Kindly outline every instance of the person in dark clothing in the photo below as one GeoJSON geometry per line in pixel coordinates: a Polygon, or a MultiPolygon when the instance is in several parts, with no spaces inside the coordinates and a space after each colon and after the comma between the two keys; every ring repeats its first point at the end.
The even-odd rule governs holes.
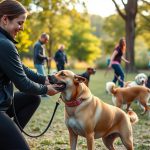
{"type": "Polygon", "coordinates": [[[45,44],[47,43],[49,39],[49,35],[45,33],[42,33],[39,40],[35,43],[34,48],[34,62],[35,68],[36,68],[38,73],[44,75],[46,75],[44,67],[45,60],[46,61],[48,62],[49,59],[50,58],[45,55],[45,50],[46,50],[44,46],[44,44],[45,44]]]}
{"type": "Polygon", "coordinates": [[[0,3],[0,150],[28,150],[30,149],[26,141],[18,127],[15,119],[14,118],[13,107],[13,103],[20,125],[24,128],[38,107],[40,103],[41,99],[39,95],[44,94],[53,95],[59,93],[55,90],[55,86],[50,84],[49,83],[48,77],[38,74],[34,72],[22,64],[15,44],[18,43],[14,40],[16,36],[19,31],[23,30],[23,26],[27,16],[27,12],[22,4],[14,0],[5,0],[0,3]],[[13,87],[13,83],[19,91],[14,93],[13,87]]]}
{"type": "Polygon", "coordinates": [[[57,69],[57,71],[64,70],[65,69],[65,65],[67,62],[67,57],[64,51],[64,45],[60,45],[59,48],[55,54],[54,59],[56,63],[57,69]]]}
{"type": "Polygon", "coordinates": [[[110,59],[110,60],[108,68],[111,68],[111,66],[114,70],[114,77],[113,81],[115,84],[118,80],[119,83],[119,86],[122,87],[124,86],[124,74],[123,70],[121,66],[121,60],[122,60],[127,63],[131,63],[123,56],[125,54],[126,50],[126,42],[125,38],[121,38],[119,42],[119,45],[116,46],[112,55],[110,59]]]}

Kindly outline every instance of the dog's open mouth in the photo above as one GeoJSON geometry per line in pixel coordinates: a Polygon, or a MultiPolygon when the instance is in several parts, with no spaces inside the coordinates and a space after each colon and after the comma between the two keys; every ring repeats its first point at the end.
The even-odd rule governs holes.
{"type": "Polygon", "coordinates": [[[52,75],[48,75],[49,83],[54,85],[54,87],[57,91],[61,91],[60,92],[65,90],[66,88],[66,83],[63,82],[58,80],[54,75],[50,76],[52,75]]]}
{"type": "Polygon", "coordinates": [[[62,82],[56,82],[58,83],[54,83],[54,87],[57,91],[61,91],[60,92],[65,90],[66,88],[66,84],[62,82]]]}

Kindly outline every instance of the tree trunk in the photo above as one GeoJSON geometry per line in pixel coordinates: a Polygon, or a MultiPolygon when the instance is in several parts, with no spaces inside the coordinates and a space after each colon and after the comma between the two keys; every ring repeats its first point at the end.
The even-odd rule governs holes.
{"type": "Polygon", "coordinates": [[[135,63],[134,59],[135,60],[134,56],[135,56],[134,52],[134,48],[135,34],[135,23],[133,18],[130,17],[132,16],[128,16],[126,19],[125,23],[126,37],[127,50],[126,54],[127,58],[130,62],[130,64],[126,64],[126,71],[129,72],[134,72],[136,71],[135,67],[135,63]]]}
{"type": "Polygon", "coordinates": [[[127,46],[127,53],[126,51],[127,56],[128,60],[129,58],[130,64],[126,64],[126,71],[129,72],[134,72],[136,71],[135,64],[135,60],[134,55],[135,57],[134,50],[135,34],[136,23],[135,22],[137,11],[137,0],[128,0],[128,2],[126,6],[125,7],[126,14],[125,21],[126,38],[127,46]]]}
{"type": "Polygon", "coordinates": [[[130,64],[126,64],[126,71],[129,72],[134,72],[136,71],[134,57],[134,48],[135,34],[135,30],[136,26],[135,22],[137,11],[137,5],[138,7],[137,1],[139,0],[128,0],[127,3],[123,3],[125,2],[122,0],[123,6],[124,4],[124,9],[125,13],[120,9],[116,1],[117,0],[112,0],[115,5],[115,7],[116,7],[119,14],[125,21],[126,40],[127,48],[127,53],[126,51],[127,58],[130,62],[130,64]]]}

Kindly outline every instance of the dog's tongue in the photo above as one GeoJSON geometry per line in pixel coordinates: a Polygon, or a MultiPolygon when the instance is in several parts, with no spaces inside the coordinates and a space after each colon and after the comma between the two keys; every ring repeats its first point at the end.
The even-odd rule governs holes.
{"type": "Polygon", "coordinates": [[[59,87],[62,87],[64,85],[60,84],[54,84],[54,88],[57,87],[55,88],[59,87]]]}

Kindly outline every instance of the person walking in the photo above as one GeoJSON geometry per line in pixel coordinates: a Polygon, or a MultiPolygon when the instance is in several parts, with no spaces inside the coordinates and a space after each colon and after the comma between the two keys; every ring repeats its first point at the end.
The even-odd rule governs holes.
{"type": "Polygon", "coordinates": [[[34,65],[38,73],[42,75],[46,75],[45,69],[44,68],[44,64],[46,60],[47,64],[49,60],[49,56],[48,58],[45,53],[46,53],[45,44],[48,43],[49,39],[49,35],[45,33],[42,33],[38,41],[35,43],[34,48],[34,65]]]}
{"type": "Polygon", "coordinates": [[[56,53],[55,54],[54,59],[56,63],[57,69],[57,71],[64,70],[65,69],[65,65],[67,62],[67,57],[64,51],[64,47],[65,49],[64,45],[60,45],[56,53]]]}
{"type": "Polygon", "coordinates": [[[50,84],[47,76],[40,75],[34,72],[22,64],[16,46],[17,43],[15,39],[17,35],[24,27],[24,23],[27,17],[27,11],[22,4],[15,0],[5,0],[0,2],[0,150],[30,150],[29,146],[17,125],[16,121],[14,118],[14,110],[15,108],[16,115],[21,126],[24,128],[40,104],[41,98],[39,95],[43,94],[54,95],[58,93],[55,89],[55,85],[50,84]],[[19,91],[14,93],[13,87],[13,83],[19,91]]]}
{"type": "Polygon", "coordinates": [[[114,71],[114,76],[113,81],[116,85],[117,80],[119,82],[119,86],[122,87],[124,86],[124,72],[121,66],[121,62],[122,60],[127,63],[130,63],[130,61],[129,61],[124,57],[126,50],[126,42],[125,38],[121,38],[118,45],[116,46],[110,59],[109,65],[108,68],[111,68],[112,67],[114,71]]]}

